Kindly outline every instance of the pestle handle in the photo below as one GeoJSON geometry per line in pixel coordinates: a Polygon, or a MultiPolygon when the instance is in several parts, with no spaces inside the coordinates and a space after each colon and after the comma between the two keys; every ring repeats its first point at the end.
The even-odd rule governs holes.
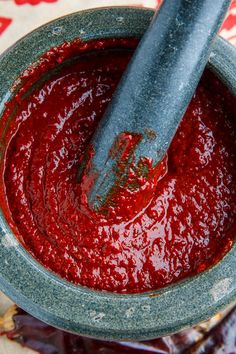
{"type": "MultiPolygon", "coordinates": [[[[139,142],[132,152],[137,164],[142,156],[151,159],[153,167],[159,163],[164,157],[195,90],[209,57],[212,43],[219,29],[231,0],[165,0],[159,11],[155,15],[148,29],[137,48],[120,82],[111,102],[94,135],[91,142],[94,152],[91,163],[89,174],[97,176],[89,193],[88,198],[91,207],[97,209],[103,205],[111,189],[117,181],[120,163],[121,147],[114,148],[114,144],[122,133],[137,134],[141,137],[139,142]],[[113,146],[112,155],[110,152],[113,146]]],[[[81,165],[78,178],[82,176],[83,170],[81,165]]]]}

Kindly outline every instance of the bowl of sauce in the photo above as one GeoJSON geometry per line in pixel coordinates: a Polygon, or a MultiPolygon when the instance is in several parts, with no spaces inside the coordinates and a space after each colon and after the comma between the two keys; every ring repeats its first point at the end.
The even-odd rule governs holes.
{"type": "MultiPolygon", "coordinates": [[[[139,41],[153,15],[152,10],[120,7],[83,11],[58,19],[29,34],[4,53],[0,59],[0,140],[1,158],[0,165],[1,245],[0,252],[2,263],[0,274],[0,288],[20,306],[37,317],[57,327],[84,335],[109,339],[148,339],[171,333],[206,319],[236,300],[236,262],[235,258],[236,208],[236,50],[222,39],[217,38],[207,67],[165,158],[149,179],[145,178],[145,169],[149,168],[148,161],[144,161],[142,176],[131,170],[128,180],[114,193],[108,206],[99,212],[89,209],[87,194],[93,181],[87,180],[81,184],[77,182],[77,173],[85,150],[139,41]]],[[[135,144],[134,137],[130,137],[130,145],[135,144]]]]}

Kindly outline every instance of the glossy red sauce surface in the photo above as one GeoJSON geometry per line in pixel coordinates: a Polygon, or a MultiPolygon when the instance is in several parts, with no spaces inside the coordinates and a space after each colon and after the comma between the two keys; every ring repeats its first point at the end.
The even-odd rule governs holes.
{"type": "MultiPolygon", "coordinates": [[[[236,232],[236,133],[235,106],[222,84],[210,73],[205,74],[185,115],[166,157],[152,180],[142,180],[142,176],[135,176],[113,196],[113,201],[104,213],[91,210],[87,203],[86,188],[77,183],[77,173],[81,158],[98,123],[132,54],[133,41],[106,40],[89,44],[87,50],[112,47],[112,50],[100,50],[73,61],[70,65],[59,70],[28,95],[18,94],[16,111],[4,139],[4,143],[7,147],[3,172],[5,195],[9,207],[4,208],[5,214],[28,250],[46,267],[72,282],[97,289],[119,292],[137,292],[156,289],[202,271],[218,262],[232,246],[236,232]],[[151,195],[145,192],[151,190],[151,195]]],[[[49,60],[60,62],[70,54],[70,47],[66,46],[58,52],[54,48],[52,58],[46,55],[46,67],[53,67],[49,60]]],[[[8,105],[3,121],[10,116],[12,106],[8,105]]],[[[30,78],[34,76],[34,69],[24,75],[30,78]]]]}

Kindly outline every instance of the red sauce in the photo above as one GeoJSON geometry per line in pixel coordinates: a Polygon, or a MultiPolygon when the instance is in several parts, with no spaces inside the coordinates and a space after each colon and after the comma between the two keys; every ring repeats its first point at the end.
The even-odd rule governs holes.
{"type": "Polygon", "coordinates": [[[23,76],[23,87],[13,101],[8,104],[2,122],[2,133],[13,109],[16,109],[4,138],[5,154],[1,200],[5,214],[12,227],[27,249],[46,267],[72,282],[101,290],[132,293],[156,289],[202,271],[218,262],[232,246],[236,232],[236,133],[235,106],[232,98],[221,83],[211,73],[206,72],[185,115],[166,157],[154,177],[148,180],[134,174],[125,186],[118,190],[104,212],[93,212],[87,204],[86,187],[77,183],[77,173],[81,158],[98,122],[102,116],[121,76],[131,56],[135,41],[129,40],[104,40],[87,44],[65,45],[51,51],[44,56],[39,67],[25,72],[23,76]],[[73,60],[70,65],[62,68],[27,95],[27,90],[38,76],[78,51],[89,52],[82,58],[73,60]],[[146,190],[153,193],[146,194],[146,190]]]}

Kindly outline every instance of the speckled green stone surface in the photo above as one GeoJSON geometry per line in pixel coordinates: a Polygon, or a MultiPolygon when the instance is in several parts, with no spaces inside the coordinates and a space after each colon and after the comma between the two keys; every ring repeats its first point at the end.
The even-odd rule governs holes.
{"type": "MultiPolygon", "coordinates": [[[[122,295],[93,291],[83,287],[73,285],[61,279],[45,269],[27,253],[15,238],[8,226],[3,216],[0,216],[0,288],[20,306],[30,313],[44,321],[61,328],[88,336],[111,339],[149,339],[174,332],[208,318],[232,302],[236,299],[236,246],[227,254],[221,262],[211,269],[199,275],[178,284],[156,292],[131,295],[122,295]]],[[[46,51],[52,47],[79,37],[84,40],[109,37],[139,37],[143,34],[151,19],[153,14],[152,10],[125,8],[114,8],[85,11],[73,14],[50,23],[29,34],[6,52],[0,58],[0,113],[4,108],[4,104],[11,96],[10,90],[14,81],[19,74],[46,51]]],[[[209,66],[226,84],[236,97],[236,50],[218,37],[209,61],[209,66]]]]}

